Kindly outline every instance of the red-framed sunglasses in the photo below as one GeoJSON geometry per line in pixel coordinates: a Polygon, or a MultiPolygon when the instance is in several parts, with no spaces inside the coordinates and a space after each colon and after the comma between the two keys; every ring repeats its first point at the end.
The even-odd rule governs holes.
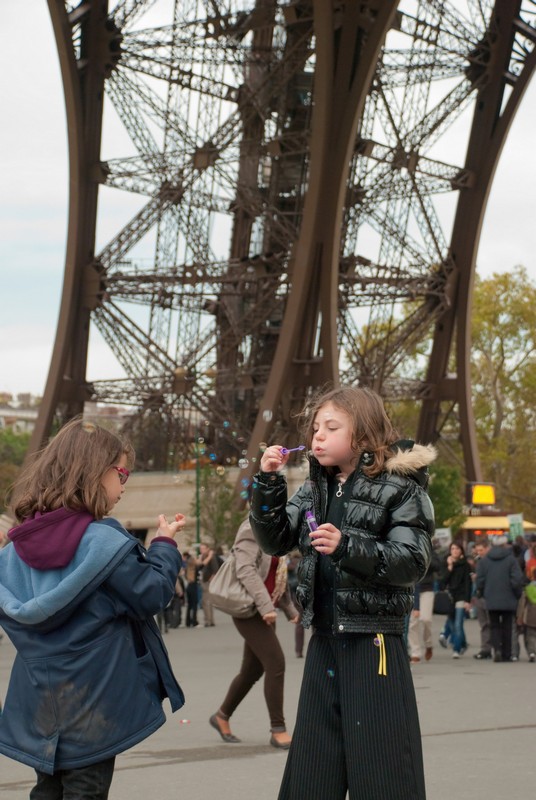
{"type": "Polygon", "coordinates": [[[120,482],[123,486],[126,483],[129,477],[130,473],[128,469],[122,467],[116,466],[112,467],[118,472],[120,482]]]}

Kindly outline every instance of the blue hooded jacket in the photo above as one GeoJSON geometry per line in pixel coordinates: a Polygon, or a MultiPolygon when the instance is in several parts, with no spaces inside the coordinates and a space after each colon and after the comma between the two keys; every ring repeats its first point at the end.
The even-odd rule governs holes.
{"type": "Polygon", "coordinates": [[[27,521],[8,533],[12,542],[0,551],[0,622],[17,650],[0,724],[0,752],[46,773],[82,767],[110,758],[143,740],[165,722],[162,701],[167,696],[174,712],[184,704],[184,695],[173,674],[168,655],[153,616],[171,600],[182,559],[173,540],[157,536],[148,551],[114,519],[95,521],[88,513],[61,508],[27,521]]]}

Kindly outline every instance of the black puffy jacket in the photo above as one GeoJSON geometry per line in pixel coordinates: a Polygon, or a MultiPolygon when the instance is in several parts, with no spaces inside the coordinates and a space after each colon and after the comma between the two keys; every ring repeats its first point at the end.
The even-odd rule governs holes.
{"type": "MultiPolygon", "coordinates": [[[[401,634],[404,629],[404,618],[412,609],[414,584],[425,574],[431,557],[431,539],[434,532],[434,509],[426,491],[428,479],[427,465],[435,459],[435,448],[406,441],[396,444],[393,456],[386,461],[385,469],[373,479],[363,474],[362,467],[371,461],[370,453],[362,453],[340,528],[343,537],[331,557],[335,568],[335,585],[334,634],[370,632],[401,634]]],[[[284,555],[298,546],[303,556],[299,566],[299,583],[296,594],[303,611],[303,626],[310,627],[313,617],[314,586],[318,554],[311,544],[304,511],[313,509],[318,523],[325,519],[328,495],[328,478],[325,469],[310,455],[310,477],[288,501],[286,478],[279,473],[258,473],[253,483],[250,517],[251,526],[262,550],[273,555],[284,555]]]]}

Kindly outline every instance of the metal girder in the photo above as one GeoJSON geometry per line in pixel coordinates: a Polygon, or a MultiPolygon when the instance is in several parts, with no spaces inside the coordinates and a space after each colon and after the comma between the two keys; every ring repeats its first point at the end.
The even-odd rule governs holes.
{"type": "Polygon", "coordinates": [[[68,132],[70,181],[68,238],[61,306],[51,363],[39,415],[30,445],[30,451],[38,449],[49,433],[53,418],[60,407],[64,420],[81,411],[85,400],[90,398],[91,390],[86,381],[86,369],[91,302],[85,290],[87,267],[94,255],[98,185],[93,179],[93,171],[100,159],[104,82],[116,58],[117,30],[108,24],[107,2],[81,6],[79,14],[67,15],[64,3],[59,0],[47,0],[57,45],[64,87],[68,132]],[[73,49],[73,33],[76,37],[78,62],[73,49]]]}
{"type": "Polygon", "coordinates": [[[496,25],[492,0],[467,0],[465,13],[448,0],[365,0],[228,0],[224,5],[207,0],[126,0],[72,4],[48,0],[62,66],[68,118],[71,189],[65,281],[57,339],[35,443],[46,436],[56,408],[67,416],[81,409],[84,397],[136,406],[140,417],[160,410],[184,450],[199,420],[207,421],[224,460],[244,456],[244,441],[249,443],[247,474],[251,472],[259,441],[294,436],[293,414],[314,388],[327,381],[365,382],[393,399],[409,395],[423,401],[419,438],[435,438],[458,401],[469,475],[478,473],[470,415],[468,372],[471,273],[485,201],[502,144],[534,64],[534,1],[500,2],[500,24],[496,25]],[[106,198],[138,195],[140,203],[128,222],[97,239],[105,244],[95,253],[98,192],[106,186],[106,198]],[[117,358],[122,378],[115,381],[85,380],[89,324],[94,325],[117,358]],[[438,155],[442,136],[477,102],[469,149],[438,155]],[[409,348],[433,335],[434,345],[426,380],[409,379],[404,372],[409,348]],[[453,233],[446,232],[435,199],[459,203],[453,233]],[[114,126],[121,126],[131,145],[127,153],[114,150],[114,126]],[[446,368],[456,338],[458,373],[454,379],[446,368]]]}
{"type": "Polygon", "coordinates": [[[511,124],[536,63],[535,33],[532,27],[528,32],[520,17],[521,2],[504,0],[500,5],[500,12],[492,14],[484,41],[487,52],[485,72],[486,78],[478,92],[465,166],[475,177],[473,184],[461,190],[453,229],[450,250],[456,280],[453,288],[454,302],[444,310],[436,324],[432,351],[426,379],[430,394],[423,402],[417,435],[424,441],[435,441],[440,435],[439,423],[442,401],[457,399],[460,421],[460,435],[463,448],[467,479],[471,481],[483,480],[481,470],[472,409],[470,368],[471,338],[470,326],[476,257],[482,224],[495,170],[511,124]],[[531,41],[532,46],[524,49],[525,59],[519,68],[508,100],[504,104],[506,84],[512,84],[512,73],[510,67],[514,45],[518,39],[531,41]],[[456,374],[451,376],[452,366],[449,362],[454,339],[456,343],[456,374]]]}
{"type": "Polygon", "coordinates": [[[310,176],[300,232],[294,251],[292,291],[288,299],[269,380],[261,400],[248,451],[248,460],[256,453],[259,441],[267,441],[273,428],[273,412],[280,407],[284,393],[288,411],[295,411],[295,394],[302,400],[304,387],[330,382],[337,384],[339,379],[337,326],[338,308],[338,271],[342,217],[351,156],[360,117],[372,79],[379,51],[394,17],[396,3],[383,2],[379,8],[376,2],[343,6],[341,17],[332,6],[318,1],[313,4],[313,16],[316,41],[316,73],[310,147],[310,176]]]}

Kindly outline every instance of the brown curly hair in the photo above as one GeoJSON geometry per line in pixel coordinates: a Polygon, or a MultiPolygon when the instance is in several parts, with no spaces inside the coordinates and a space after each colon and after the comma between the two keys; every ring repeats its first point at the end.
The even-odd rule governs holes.
{"type": "Polygon", "coordinates": [[[373,455],[373,463],[363,467],[363,472],[372,478],[383,470],[386,458],[392,453],[391,445],[399,439],[399,434],[394,428],[385,410],[382,398],[374,391],[365,387],[345,386],[328,390],[322,390],[313,396],[300,414],[302,434],[308,450],[312,446],[314,420],[320,408],[329,402],[349,416],[353,423],[352,448],[357,456],[365,450],[373,455]]]}

